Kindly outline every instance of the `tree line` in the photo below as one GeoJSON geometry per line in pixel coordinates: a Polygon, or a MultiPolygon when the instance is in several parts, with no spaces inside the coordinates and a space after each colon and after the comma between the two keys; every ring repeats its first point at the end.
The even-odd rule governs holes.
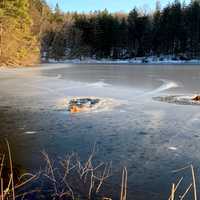
{"type": "Polygon", "coordinates": [[[55,60],[87,57],[99,59],[100,58],[125,59],[137,57],[150,56],[170,55],[179,56],[185,59],[195,58],[199,58],[200,54],[200,0],[193,0],[188,4],[182,4],[177,0],[162,9],[157,1],[155,12],[149,13],[145,13],[135,8],[128,13],[110,13],[106,10],[87,13],[76,13],[62,12],[57,4],[54,10],[51,10],[44,0],[0,0],[0,64],[13,64],[28,63],[38,61],[40,57],[47,60],[51,58],[55,60]]]}

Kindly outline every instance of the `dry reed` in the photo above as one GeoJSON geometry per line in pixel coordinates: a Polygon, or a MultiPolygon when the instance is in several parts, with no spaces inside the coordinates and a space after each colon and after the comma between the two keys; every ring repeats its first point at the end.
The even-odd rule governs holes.
{"type": "MultiPolygon", "coordinates": [[[[43,154],[46,165],[45,169],[39,173],[34,175],[30,173],[26,173],[18,177],[18,184],[16,180],[15,180],[13,168],[13,163],[11,151],[10,146],[8,141],[6,140],[7,147],[8,151],[9,171],[7,175],[9,180],[5,181],[4,177],[5,159],[6,157],[4,153],[0,158],[0,200],[10,200],[23,199],[27,196],[34,193],[42,193],[45,191],[41,188],[39,191],[38,189],[22,192],[24,193],[19,193],[18,190],[31,183],[35,180],[40,178],[42,179],[45,177],[48,181],[47,187],[49,186],[47,192],[50,198],[54,200],[60,199],[75,200],[79,199],[80,200],[85,199],[90,200],[95,199],[108,200],[112,200],[112,197],[105,196],[102,192],[106,186],[107,179],[112,175],[112,163],[105,163],[101,162],[97,164],[93,161],[94,156],[95,152],[93,151],[89,158],[85,162],[81,162],[76,154],[67,155],[64,159],[60,159],[60,162],[55,162],[50,159],[47,153],[43,152],[43,154]]],[[[181,177],[177,182],[172,184],[170,195],[168,200],[175,200],[177,199],[182,200],[186,199],[187,195],[191,194],[193,196],[193,200],[198,200],[197,193],[197,187],[196,182],[195,171],[193,165],[189,165],[187,166],[172,172],[175,173],[190,169],[192,181],[188,185],[183,193],[178,192],[182,184],[184,177],[181,177]]],[[[122,173],[121,186],[121,190],[119,200],[127,200],[127,191],[128,173],[126,167],[124,167],[122,173]]]]}

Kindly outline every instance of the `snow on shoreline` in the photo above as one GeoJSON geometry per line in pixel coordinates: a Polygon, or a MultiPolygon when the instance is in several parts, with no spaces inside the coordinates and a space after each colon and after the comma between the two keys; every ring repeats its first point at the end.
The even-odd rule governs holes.
{"type": "MultiPolygon", "coordinates": [[[[47,60],[43,58],[42,60],[41,58],[41,64],[115,64],[134,65],[180,65],[188,65],[186,64],[195,65],[200,65],[200,59],[182,60],[173,60],[172,57],[167,57],[163,59],[161,59],[158,57],[146,57],[148,58],[140,57],[136,57],[138,58],[127,59],[121,60],[123,59],[115,59],[117,60],[109,59],[93,59],[89,58],[79,59],[69,59],[61,60],[49,59],[47,60]]],[[[21,69],[23,68],[26,70],[30,70],[35,69],[36,66],[40,66],[40,64],[34,66],[30,66],[25,68],[24,67],[26,66],[11,66],[13,67],[7,66],[0,66],[1,72],[3,69],[8,70],[12,69],[11,70],[20,68],[21,69]]],[[[48,66],[44,68],[46,69],[50,69],[54,67],[51,66],[48,66]]],[[[64,66],[60,66],[61,69],[64,66]]]]}
{"type": "Polygon", "coordinates": [[[165,58],[162,60],[161,60],[157,57],[150,57],[146,58],[142,57],[144,58],[123,59],[125,60],[119,59],[114,60],[110,59],[101,59],[97,60],[97,59],[86,58],[81,60],[82,59],[70,59],[62,60],[58,61],[54,59],[49,59],[48,61],[44,61],[43,59],[43,63],[58,63],[77,64],[145,64],[149,65],[154,64],[194,64],[199,65],[200,63],[200,59],[184,60],[174,60],[170,58],[165,58]]]}

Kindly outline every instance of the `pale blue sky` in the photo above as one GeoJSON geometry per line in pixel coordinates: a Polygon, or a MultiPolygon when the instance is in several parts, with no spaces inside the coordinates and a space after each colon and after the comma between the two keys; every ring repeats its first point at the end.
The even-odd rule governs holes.
{"type": "MultiPolygon", "coordinates": [[[[87,12],[97,10],[102,10],[106,8],[111,12],[122,11],[127,12],[129,11],[136,6],[137,7],[141,9],[145,9],[147,11],[156,9],[155,8],[156,0],[53,0],[46,0],[49,5],[53,8],[55,5],[57,1],[58,1],[59,4],[62,10],[66,12],[66,11],[70,11],[87,12]]],[[[173,0],[160,0],[160,2],[162,7],[169,3],[169,2],[173,2],[173,0]]],[[[186,3],[190,2],[190,0],[185,0],[186,3]]],[[[180,1],[183,2],[183,0],[180,1]]]]}

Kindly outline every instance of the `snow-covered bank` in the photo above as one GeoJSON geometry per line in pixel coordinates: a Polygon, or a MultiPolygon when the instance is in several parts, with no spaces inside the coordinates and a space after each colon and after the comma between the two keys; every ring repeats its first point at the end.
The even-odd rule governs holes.
{"type": "Polygon", "coordinates": [[[43,60],[44,64],[45,62],[52,63],[61,63],[80,64],[200,64],[200,59],[182,60],[178,59],[174,59],[171,57],[166,57],[162,58],[158,57],[136,57],[138,58],[126,59],[104,59],[93,59],[89,58],[79,59],[70,59],[60,60],[58,61],[54,59],[50,59],[47,61],[43,60]]]}

